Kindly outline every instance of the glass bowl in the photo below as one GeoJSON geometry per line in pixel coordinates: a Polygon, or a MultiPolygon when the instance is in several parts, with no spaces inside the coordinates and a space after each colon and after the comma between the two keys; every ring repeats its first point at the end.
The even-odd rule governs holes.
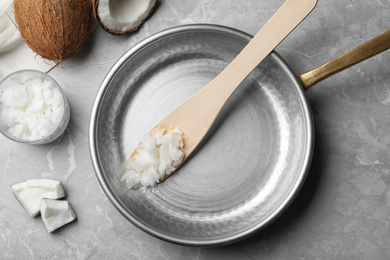
{"type": "Polygon", "coordinates": [[[17,142],[37,145],[50,143],[62,135],[68,125],[70,117],[70,107],[67,99],[61,88],[53,78],[43,72],[35,70],[21,70],[10,74],[0,82],[0,131],[3,135],[12,140],[17,142]]]}

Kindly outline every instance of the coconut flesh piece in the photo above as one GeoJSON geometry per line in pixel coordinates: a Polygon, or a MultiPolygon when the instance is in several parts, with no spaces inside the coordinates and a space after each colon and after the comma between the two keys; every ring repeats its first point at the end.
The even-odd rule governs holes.
{"type": "Polygon", "coordinates": [[[74,211],[71,207],[68,201],[64,200],[42,199],[40,209],[43,222],[49,234],[50,233],[66,224],[71,222],[76,219],[76,215],[74,211]]]}
{"type": "Polygon", "coordinates": [[[100,26],[105,30],[113,34],[119,35],[124,34],[128,32],[137,30],[142,24],[149,16],[153,10],[156,4],[156,0],[95,0],[93,4],[97,6],[94,9],[97,20],[100,26]]]}
{"type": "Polygon", "coordinates": [[[180,166],[184,158],[184,153],[181,149],[184,147],[183,132],[176,128],[173,131],[169,132],[163,129],[158,129],[153,136],[146,134],[141,142],[136,149],[136,154],[128,159],[125,165],[125,168],[121,175],[120,180],[124,185],[126,187],[130,189],[137,189],[141,187],[153,186],[167,178],[173,171],[180,166]]]}
{"type": "Polygon", "coordinates": [[[40,211],[42,198],[46,198],[57,199],[65,197],[65,192],[63,187],[60,181],[51,179],[29,179],[29,180],[11,185],[15,196],[19,201],[25,209],[31,218],[37,216],[40,211]]]}

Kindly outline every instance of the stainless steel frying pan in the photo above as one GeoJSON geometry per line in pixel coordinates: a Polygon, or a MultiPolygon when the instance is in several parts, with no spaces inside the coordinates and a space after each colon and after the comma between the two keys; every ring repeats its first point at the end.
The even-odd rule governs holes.
{"type": "Polygon", "coordinates": [[[389,47],[390,33],[330,63],[297,77],[276,52],[271,53],[240,86],[227,103],[214,126],[197,151],[177,172],[156,187],[132,191],[121,186],[117,178],[122,165],[142,137],[146,133],[169,112],[209,82],[220,73],[250,40],[252,36],[230,28],[213,25],[188,25],[169,29],[151,36],[130,49],[113,67],[104,80],[98,93],[93,107],[90,125],[90,151],[97,177],[106,195],[121,214],[137,227],[154,236],[173,243],[195,246],[211,246],[231,243],[247,237],[269,225],[284,211],[293,200],[303,184],[310,165],[313,150],[314,134],[312,114],[304,91],[320,80],[389,47]]]}

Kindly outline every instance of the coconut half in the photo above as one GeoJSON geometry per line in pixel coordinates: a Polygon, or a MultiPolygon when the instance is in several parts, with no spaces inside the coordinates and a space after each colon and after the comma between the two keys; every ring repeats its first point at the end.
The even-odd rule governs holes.
{"type": "Polygon", "coordinates": [[[157,0],[92,0],[94,13],[96,20],[100,27],[111,34],[120,36],[132,32],[137,31],[142,25],[151,15],[155,9],[157,5],[157,0]]]}

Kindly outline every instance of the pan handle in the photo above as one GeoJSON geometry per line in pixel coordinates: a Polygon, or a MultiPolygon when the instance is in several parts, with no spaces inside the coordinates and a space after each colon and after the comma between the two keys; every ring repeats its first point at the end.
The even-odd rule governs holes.
{"type": "Polygon", "coordinates": [[[346,53],[318,67],[299,76],[298,77],[303,85],[305,90],[307,90],[312,86],[317,83],[333,75],[358,63],[390,48],[390,30],[357,47],[346,53]]]}

